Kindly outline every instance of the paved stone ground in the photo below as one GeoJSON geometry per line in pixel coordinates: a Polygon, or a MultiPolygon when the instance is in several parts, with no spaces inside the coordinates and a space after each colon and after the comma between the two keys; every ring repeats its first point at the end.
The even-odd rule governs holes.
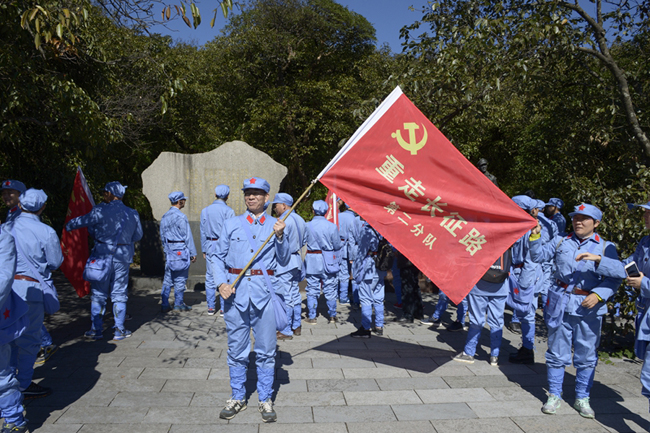
{"type": "MultiPolygon", "coordinates": [[[[89,300],[77,298],[63,280],[58,283],[64,309],[46,321],[60,349],[49,361],[35,370],[35,381],[54,389],[54,395],[25,403],[32,432],[158,432],[302,432],[440,432],[638,432],[650,430],[647,399],[641,395],[639,380],[640,364],[627,360],[599,364],[591,403],[597,413],[596,421],[583,419],[565,402],[557,415],[543,415],[540,409],[545,399],[544,337],[539,335],[535,366],[509,365],[507,356],[518,348],[520,337],[505,330],[499,368],[488,365],[488,333],[484,332],[474,365],[457,363],[450,359],[463,348],[466,332],[433,331],[422,325],[403,325],[389,322],[395,317],[392,294],[387,295],[387,324],[383,336],[360,341],[348,337],[360,322],[360,313],[339,305],[340,324],[329,326],[321,315],[316,326],[304,324],[302,336],[278,344],[275,405],[279,422],[263,425],[256,406],[254,369],[249,372],[249,408],[228,423],[217,416],[229,394],[225,326],[220,316],[207,316],[204,293],[186,293],[186,301],[195,307],[191,312],[160,314],[158,292],[160,280],[139,277],[136,270],[129,305],[131,338],[116,343],[108,340],[112,334],[107,330],[105,340],[92,342],[80,337],[89,327],[89,300]]],[[[574,369],[568,368],[565,383],[565,399],[573,404],[574,369]]],[[[436,295],[425,295],[426,314],[432,311],[436,295]]],[[[443,320],[449,322],[456,314],[451,306],[443,320]]]]}

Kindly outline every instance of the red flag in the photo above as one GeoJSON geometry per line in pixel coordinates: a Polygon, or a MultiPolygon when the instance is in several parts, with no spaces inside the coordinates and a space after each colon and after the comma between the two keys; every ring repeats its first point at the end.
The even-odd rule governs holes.
{"type": "Polygon", "coordinates": [[[391,94],[363,124],[318,177],[323,184],[335,192],[435,283],[455,303],[460,302],[500,255],[528,230],[536,225],[536,221],[519,207],[465,158],[397,87],[391,94]]]}
{"type": "MultiPolygon", "coordinates": [[[[64,226],[61,238],[61,243],[64,259],[61,269],[75,289],[79,296],[82,297],[90,293],[90,283],[83,279],[83,272],[85,264],[89,256],[88,237],[88,229],[84,228],[68,232],[64,226]]],[[[73,188],[65,221],[66,224],[70,219],[86,214],[91,211],[94,206],[94,202],[81,168],[78,168],[73,188]]]]}
{"type": "Polygon", "coordinates": [[[336,194],[332,190],[328,190],[328,192],[325,200],[329,207],[327,212],[325,216],[328,221],[332,222],[338,226],[339,225],[338,214],[339,213],[338,208],[338,198],[336,194]]]}

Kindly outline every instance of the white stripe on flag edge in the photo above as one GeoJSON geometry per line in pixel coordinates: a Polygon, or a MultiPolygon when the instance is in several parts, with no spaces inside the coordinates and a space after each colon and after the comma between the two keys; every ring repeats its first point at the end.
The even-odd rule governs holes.
{"type": "Polygon", "coordinates": [[[91,193],[85,177],[82,170],[80,166],[78,166],[78,170],[80,174],[80,178],[82,183],[82,186],[93,208],[95,204],[93,196],[91,193]]]}
{"type": "Polygon", "coordinates": [[[334,164],[348,152],[383,115],[403,93],[400,87],[397,86],[355,132],[342,148],[317,177],[316,180],[319,180],[325,173],[331,169],[334,164]]]}

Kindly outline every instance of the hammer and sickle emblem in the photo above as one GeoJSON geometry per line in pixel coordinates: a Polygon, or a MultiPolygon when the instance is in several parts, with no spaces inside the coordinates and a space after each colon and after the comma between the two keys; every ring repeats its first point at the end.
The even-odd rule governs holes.
{"type": "Polygon", "coordinates": [[[421,127],[415,122],[408,122],[404,124],[404,129],[409,130],[409,142],[407,142],[402,138],[400,129],[391,134],[391,138],[396,138],[401,147],[411,152],[411,155],[416,155],[419,150],[423,148],[426,143],[428,137],[428,133],[425,127],[423,125],[424,133],[421,142],[417,142],[415,131],[421,127]]]}

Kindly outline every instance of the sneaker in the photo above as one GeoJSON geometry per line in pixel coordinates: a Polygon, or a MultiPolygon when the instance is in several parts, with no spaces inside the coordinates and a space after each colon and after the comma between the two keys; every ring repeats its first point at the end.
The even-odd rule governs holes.
{"type": "Polygon", "coordinates": [[[213,308],[209,308],[207,311],[207,315],[210,316],[214,316],[216,314],[216,310],[213,308]]]}
{"type": "Polygon", "coordinates": [[[118,341],[131,337],[132,333],[131,331],[125,329],[121,330],[116,328],[115,331],[113,341],[118,341]]]}
{"type": "Polygon", "coordinates": [[[100,331],[96,331],[91,329],[91,330],[85,332],[84,335],[86,337],[95,340],[99,340],[103,339],[103,335],[100,331]]]}
{"type": "Polygon", "coordinates": [[[397,309],[401,309],[403,308],[403,304],[401,303],[395,303],[393,306],[397,309]]]}
{"type": "Polygon", "coordinates": [[[33,399],[40,398],[48,396],[52,393],[52,389],[45,387],[39,385],[32,381],[29,386],[25,390],[21,391],[25,400],[29,399],[33,399]]]}
{"type": "Polygon", "coordinates": [[[17,426],[13,423],[9,424],[3,424],[2,428],[1,433],[26,433],[28,432],[27,427],[27,423],[23,421],[23,425],[17,426]]]}
{"type": "Polygon", "coordinates": [[[429,330],[430,329],[438,329],[442,324],[442,322],[440,318],[436,319],[430,319],[429,325],[430,324],[429,330]]]}
{"type": "Polygon", "coordinates": [[[43,347],[43,348],[40,349],[38,356],[35,362],[35,365],[41,365],[45,363],[58,349],[58,346],[54,344],[43,347]]]}
{"type": "Polygon", "coordinates": [[[534,350],[525,348],[526,347],[521,347],[516,354],[511,355],[509,358],[509,362],[515,364],[534,364],[534,350]]]}
{"type": "Polygon", "coordinates": [[[371,331],[380,336],[384,335],[383,334],[383,327],[379,328],[380,327],[373,327],[371,331]]]}
{"type": "Polygon", "coordinates": [[[273,404],[270,398],[263,402],[260,401],[258,405],[258,409],[262,416],[262,419],[264,423],[271,422],[275,422],[277,419],[277,415],[273,408],[273,404]]]}
{"type": "Polygon", "coordinates": [[[170,312],[172,309],[172,307],[168,305],[166,306],[161,306],[161,312],[164,313],[170,312]]]}
{"type": "Polygon", "coordinates": [[[589,397],[584,397],[586,398],[576,399],[573,406],[579,413],[582,417],[591,419],[595,417],[595,412],[590,406],[589,397]]]}
{"type": "Polygon", "coordinates": [[[498,366],[498,357],[496,356],[490,356],[490,365],[493,366],[498,366]]]}
{"type": "Polygon", "coordinates": [[[338,321],[336,316],[333,316],[328,319],[328,324],[336,324],[337,322],[338,321]]]}
{"type": "Polygon", "coordinates": [[[277,340],[291,340],[293,339],[293,335],[288,335],[284,334],[279,331],[276,331],[276,336],[277,340]]]}
{"type": "Polygon", "coordinates": [[[464,329],[464,327],[462,323],[458,321],[454,322],[446,328],[448,332],[449,331],[452,332],[456,332],[463,331],[464,329]]]}
{"type": "Polygon", "coordinates": [[[301,334],[301,326],[298,327],[294,329],[293,328],[293,332],[294,336],[300,336],[301,334]]]}
{"type": "Polygon", "coordinates": [[[223,310],[221,310],[220,309],[219,314],[222,318],[224,315],[224,314],[223,310]]]}
{"type": "Polygon", "coordinates": [[[183,303],[184,304],[176,305],[174,307],[174,311],[188,311],[192,310],[192,307],[183,303]]]}
{"type": "Polygon", "coordinates": [[[453,357],[452,356],[452,360],[465,363],[472,364],[476,361],[475,360],[474,357],[467,354],[464,351],[453,357]]]}
{"type": "Polygon", "coordinates": [[[220,413],[219,418],[229,420],[233,418],[240,412],[247,408],[246,401],[240,400],[228,399],[225,406],[220,413]]]}
{"type": "Polygon", "coordinates": [[[317,320],[316,318],[310,319],[309,318],[305,320],[305,322],[312,325],[316,325],[317,324],[317,320]]]}
{"type": "Polygon", "coordinates": [[[351,337],[356,338],[371,338],[371,331],[367,330],[362,327],[361,326],[358,330],[350,334],[351,337]]]}
{"type": "Polygon", "coordinates": [[[511,322],[507,325],[507,329],[511,332],[515,334],[521,334],[521,327],[520,323],[516,322],[511,322]]]}
{"type": "MultiPolygon", "coordinates": [[[[553,394],[549,394],[547,401],[543,406],[542,408],[542,412],[546,414],[555,414],[557,410],[560,406],[562,401],[561,398],[553,394]]],[[[577,405],[577,400],[576,403],[577,405]]]]}

